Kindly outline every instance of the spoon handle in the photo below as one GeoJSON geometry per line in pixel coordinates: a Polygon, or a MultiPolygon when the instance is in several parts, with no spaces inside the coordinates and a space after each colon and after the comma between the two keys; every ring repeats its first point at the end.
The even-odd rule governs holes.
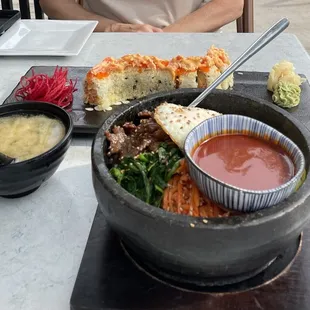
{"type": "Polygon", "coordinates": [[[198,105],[208,94],[220,84],[230,75],[236,70],[244,63],[253,56],[274,39],[281,33],[289,26],[289,21],[287,18],[283,18],[261,35],[250,47],[229,66],[218,78],[197,97],[189,106],[194,107],[198,105]]]}
{"type": "Polygon", "coordinates": [[[8,156],[0,152],[0,167],[10,164],[16,161],[15,160],[15,159],[8,156]]]}

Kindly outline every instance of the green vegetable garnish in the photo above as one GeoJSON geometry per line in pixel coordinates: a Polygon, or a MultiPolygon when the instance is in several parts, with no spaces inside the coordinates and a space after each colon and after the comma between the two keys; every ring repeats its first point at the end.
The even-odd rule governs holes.
{"type": "Polygon", "coordinates": [[[286,108],[291,108],[296,106],[300,103],[301,89],[299,86],[293,83],[279,81],[276,86],[273,94],[272,99],[275,103],[281,107],[286,108]]]}
{"type": "Polygon", "coordinates": [[[162,143],[156,152],[141,153],[136,158],[128,157],[122,159],[120,163],[111,169],[110,172],[117,182],[126,190],[138,198],[154,206],[160,207],[164,191],[169,181],[176,172],[180,164],[180,161],[183,157],[182,153],[176,146],[172,146],[162,143]]]}

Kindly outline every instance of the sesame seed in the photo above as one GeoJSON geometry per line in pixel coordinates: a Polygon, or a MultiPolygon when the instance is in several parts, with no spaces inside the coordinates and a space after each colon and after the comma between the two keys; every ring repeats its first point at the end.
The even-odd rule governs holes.
{"type": "Polygon", "coordinates": [[[203,223],[206,224],[208,223],[208,220],[207,219],[203,219],[203,223]]]}
{"type": "Polygon", "coordinates": [[[190,225],[193,229],[195,226],[195,224],[194,223],[190,223],[190,225]]]}

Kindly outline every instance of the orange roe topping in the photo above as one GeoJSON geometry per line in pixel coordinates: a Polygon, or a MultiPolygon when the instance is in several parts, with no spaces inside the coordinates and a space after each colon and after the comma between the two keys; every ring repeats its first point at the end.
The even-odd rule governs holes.
{"type": "Polygon", "coordinates": [[[154,56],[142,56],[139,54],[129,54],[131,55],[126,55],[118,59],[115,59],[111,57],[106,58],[100,63],[90,70],[88,74],[88,78],[95,77],[99,79],[106,78],[112,72],[119,72],[123,71],[128,68],[138,68],[140,72],[144,69],[164,69],[168,67],[169,61],[160,59],[154,56]]]}
{"type": "Polygon", "coordinates": [[[152,56],[143,56],[139,54],[132,54],[126,55],[118,59],[112,57],[108,57],[89,71],[87,75],[87,79],[95,78],[102,79],[108,77],[111,72],[121,72],[129,68],[136,68],[140,72],[146,69],[156,70],[157,69],[169,69],[173,75],[175,74],[178,76],[197,71],[198,69],[206,73],[216,66],[217,69],[221,70],[229,65],[230,61],[228,56],[224,50],[212,46],[208,51],[206,56],[202,57],[197,56],[185,57],[179,55],[169,61],[152,56]]]}
{"type": "Polygon", "coordinates": [[[201,69],[199,70],[205,73],[208,73],[210,71],[210,67],[204,67],[202,66],[198,69],[201,69]]]}
{"type": "Polygon", "coordinates": [[[170,66],[176,71],[176,75],[181,75],[186,74],[190,72],[195,72],[198,68],[201,62],[201,57],[185,57],[178,55],[170,61],[170,66]]]}
{"type": "Polygon", "coordinates": [[[213,46],[208,50],[207,55],[211,58],[212,58],[216,66],[219,68],[227,67],[231,63],[227,54],[224,50],[224,49],[217,48],[213,46]]]}

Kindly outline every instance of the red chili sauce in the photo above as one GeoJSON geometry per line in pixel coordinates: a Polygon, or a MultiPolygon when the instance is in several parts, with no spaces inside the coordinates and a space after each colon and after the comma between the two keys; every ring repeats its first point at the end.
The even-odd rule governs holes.
{"type": "Polygon", "coordinates": [[[294,176],[295,170],[294,164],[286,152],[279,146],[271,142],[259,138],[244,134],[227,134],[210,138],[198,146],[193,155],[194,162],[203,170],[213,177],[228,184],[241,188],[251,190],[266,190],[275,188],[287,182],[294,176]]]}

